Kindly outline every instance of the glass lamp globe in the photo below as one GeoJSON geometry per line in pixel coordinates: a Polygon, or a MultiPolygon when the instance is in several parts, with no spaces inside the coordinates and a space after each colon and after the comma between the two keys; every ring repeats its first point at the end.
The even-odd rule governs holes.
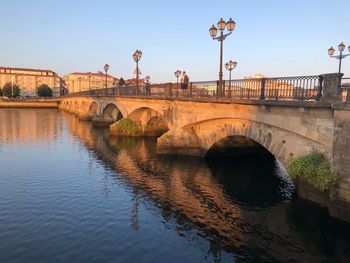
{"type": "Polygon", "coordinates": [[[331,46],[328,50],[328,54],[329,56],[333,56],[335,51],[336,50],[332,47],[331,46]]]}
{"type": "Polygon", "coordinates": [[[217,34],[218,29],[213,25],[212,26],[209,30],[210,36],[214,38],[217,34]]]}
{"type": "Polygon", "coordinates": [[[232,32],[234,30],[235,26],[235,24],[234,19],[233,21],[231,17],[227,23],[226,22],[226,27],[228,31],[232,32]]]}
{"type": "Polygon", "coordinates": [[[217,25],[218,29],[222,31],[225,29],[226,25],[226,23],[223,19],[222,17],[218,22],[217,25]]]}

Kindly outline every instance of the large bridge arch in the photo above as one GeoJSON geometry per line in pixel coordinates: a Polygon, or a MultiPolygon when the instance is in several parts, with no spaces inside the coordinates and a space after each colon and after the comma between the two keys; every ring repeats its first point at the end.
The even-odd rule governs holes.
{"type": "Polygon", "coordinates": [[[276,126],[245,119],[233,118],[219,118],[190,124],[177,130],[166,133],[158,139],[158,152],[163,153],[169,152],[193,155],[205,156],[213,146],[228,137],[240,136],[242,138],[249,138],[266,149],[277,159],[286,165],[291,158],[308,153],[314,150],[324,152],[328,157],[330,154],[330,148],[322,142],[315,141],[308,138],[276,126]]]}

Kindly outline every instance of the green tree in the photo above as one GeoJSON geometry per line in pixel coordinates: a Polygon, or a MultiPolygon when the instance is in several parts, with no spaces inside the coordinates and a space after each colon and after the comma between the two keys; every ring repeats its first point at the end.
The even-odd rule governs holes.
{"type": "Polygon", "coordinates": [[[7,83],[6,83],[2,89],[2,95],[10,98],[14,98],[20,95],[20,89],[18,85],[15,84],[11,85],[13,84],[9,82],[7,83]]]}
{"type": "Polygon", "coordinates": [[[52,90],[47,84],[43,84],[38,87],[37,92],[38,96],[43,97],[52,97],[52,90]]]}
{"type": "Polygon", "coordinates": [[[125,80],[121,77],[119,80],[118,85],[119,86],[125,86],[126,84],[125,80]]]}

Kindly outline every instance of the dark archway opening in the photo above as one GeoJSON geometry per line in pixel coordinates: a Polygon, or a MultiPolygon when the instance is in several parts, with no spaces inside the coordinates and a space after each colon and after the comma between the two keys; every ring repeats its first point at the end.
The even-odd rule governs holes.
{"type": "Polygon", "coordinates": [[[207,163],[217,181],[224,188],[225,193],[245,206],[252,207],[266,207],[274,205],[282,201],[291,199],[294,193],[294,186],[292,182],[288,177],[282,165],[268,150],[258,143],[244,136],[229,136],[215,143],[209,150],[206,156],[207,163]]]}
{"type": "Polygon", "coordinates": [[[92,116],[98,116],[99,112],[98,111],[98,104],[96,102],[92,102],[89,108],[88,114],[92,116]]]}
{"type": "Polygon", "coordinates": [[[222,156],[230,156],[255,155],[265,155],[274,158],[272,154],[264,147],[260,144],[249,138],[244,136],[228,136],[219,141],[212,146],[208,151],[206,155],[207,158],[222,156]]]}
{"type": "Polygon", "coordinates": [[[108,104],[103,111],[102,115],[102,119],[109,122],[113,123],[123,118],[123,116],[122,114],[115,104],[108,104]]]}

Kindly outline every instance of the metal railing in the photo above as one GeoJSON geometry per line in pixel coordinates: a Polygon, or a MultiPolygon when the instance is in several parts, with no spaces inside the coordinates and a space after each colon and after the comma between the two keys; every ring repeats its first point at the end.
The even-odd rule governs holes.
{"type": "Polygon", "coordinates": [[[237,79],[223,82],[223,92],[219,92],[219,85],[218,81],[212,81],[190,82],[186,89],[182,89],[181,83],[171,83],[155,84],[151,85],[150,93],[146,91],[145,87],[127,86],[109,88],[105,89],[87,90],[81,92],[71,93],[66,96],[75,96],[143,96],[174,98],[180,98],[208,100],[218,99],[228,101],[236,99],[243,100],[276,100],[299,101],[318,101],[322,95],[322,88],[323,80],[321,75],[315,75],[313,76],[281,77],[271,78],[253,78],[237,79]],[[218,98],[217,94],[224,94],[218,98]]]}

